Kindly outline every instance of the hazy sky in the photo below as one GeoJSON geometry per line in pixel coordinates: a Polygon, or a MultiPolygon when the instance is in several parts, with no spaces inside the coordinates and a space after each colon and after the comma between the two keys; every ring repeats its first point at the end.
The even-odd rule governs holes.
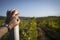
{"type": "Polygon", "coordinates": [[[37,17],[48,16],[59,16],[60,14],[60,1],[58,0],[0,0],[0,15],[5,16],[6,16],[6,11],[9,9],[13,9],[14,8],[19,10],[17,11],[19,11],[21,16],[25,16],[28,17],[26,16],[32,17],[33,16],[37,17]]]}

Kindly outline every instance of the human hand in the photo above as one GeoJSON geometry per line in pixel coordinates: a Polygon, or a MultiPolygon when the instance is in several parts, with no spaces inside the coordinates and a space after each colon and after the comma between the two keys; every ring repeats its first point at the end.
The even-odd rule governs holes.
{"type": "Polygon", "coordinates": [[[13,9],[14,10],[7,10],[6,16],[7,15],[5,23],[8,24],[10,21],[12,16],[13,18],[15,15],[18,19],[19,14],[17,10],[13,9]]]}
{"type": "Polygon", "coordinates": [[[20,20],[20,19],[15,18],[17,17],[12,17],[11,20],[8,25],[9,29],[11,29],[15,26],[19,24],[20,20]]]}
{"type": "Polygon", "coordinates": [[[7,17],[6,21],[7,19],[6,23],[8,23],[10,29],[12,29],[15,25],[19,24],[20,21],[18,17],[19,15],[18,11],[16,10],[9,10],[11,11],[7,11],[7,17]]]}

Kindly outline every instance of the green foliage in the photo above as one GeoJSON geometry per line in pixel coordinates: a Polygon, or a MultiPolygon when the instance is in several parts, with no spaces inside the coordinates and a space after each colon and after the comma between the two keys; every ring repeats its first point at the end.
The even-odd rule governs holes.
{"type": "Polygon", "coordinates": [[[39,19],[40,21],[37,20],[38,24],[37,25],[39,26],[43,26],[48,27],[53,30],[59,29],[60,27],[60,17],[47,17],[39,19]]]}
{"type": "Polygon", "coordinates": [[[37,40],[37,25],[36,27],[37,23],[36,25],[36,19],[34,18],[33,17],[29,24],[30,26],[28,27],[30,27],[28,31],[29,35],[29,40],[37,40]]]}
{"type": "Polygon", "coordinates": [[[24,20],[25,21],[21,21],[19,25],[21,30],[23,30],[25,28],[29,28],[27,27],[29,22],[24,20]]]}
{"type": "Polygon", "coordinates": [[[33,18],[32,19],[27,22],[28,21],[22,21],[20,24],[20,30],[23,32],[21,32],[23,36],[22,37],[23,40],[37,40],[37,29],[36,31],[37,25],[36,27],[37,23],[36,25],[36,20],[37,19],[33,18]]]}
{"type": "MultiPolygon", "coordinates": [[[[37,38],[40,34],[41,36],[41,31],[38,35],[39,30],[37,33],[37,28],[41,26],[47,27],[52,30],[55,31],[57,31],[58,35],[57,34],[58,37],[56,38],[60,37],[60,17],[47,17],[37,18],[33,17],[31,18],[26,19],[28,18],[25,19],[21,19],[21,21],[19,25],[20,31],[20,39],[23,40],[37,40],[37,38]]],[[[0,20],[0,26],[4,21],[5,20],[0,20]]],[[[4,39],[8,36],[4,36],[3,39],[4,39]]]]}
{"type": "Polygon", "coordinates": [[[5,20],[0,20],[0,25],[2,25],[3,24],[5,20]]]}

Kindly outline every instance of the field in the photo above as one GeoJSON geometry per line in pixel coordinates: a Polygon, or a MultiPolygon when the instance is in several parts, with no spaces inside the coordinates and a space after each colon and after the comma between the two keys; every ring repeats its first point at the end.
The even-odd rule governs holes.
{"type": "MultiPolygon", "coordinates": [[[[60,16],[49,16],[47,17],[20,17],[21,21],[19,25],[19,28],[20,32],[19,30],[20,34],[20,40],[60,40],[60,16]]],[[[3,22],[4,23],[6,18],[7,17],[0,16],[0,24],[1,26],[3,22]]],[[[10,36],[8,34],[10,33],[5,33],[7,34],[3,36],[0,40],[8,40],[8,36],[10,36]]]]}

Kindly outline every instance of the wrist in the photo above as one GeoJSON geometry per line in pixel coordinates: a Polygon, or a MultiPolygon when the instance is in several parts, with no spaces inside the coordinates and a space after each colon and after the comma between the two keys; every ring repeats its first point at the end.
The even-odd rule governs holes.
{"type": "Polygon", "coordinates": [[[12,28],[12,24],[8,24],[9,29],[11,30],[12,28]]]}
{"type": "Polygon", "coordinates": [[[7,28],[9,32],[10,29],[8,25],[9,24],[3,23],[2,26],[3,27],[7,28]]]}
{"type": "Polygon", "coordinates": [[[15,25],[13,24],[8,24],[8,26],[10,30],[14,28],[15,25]]]}

